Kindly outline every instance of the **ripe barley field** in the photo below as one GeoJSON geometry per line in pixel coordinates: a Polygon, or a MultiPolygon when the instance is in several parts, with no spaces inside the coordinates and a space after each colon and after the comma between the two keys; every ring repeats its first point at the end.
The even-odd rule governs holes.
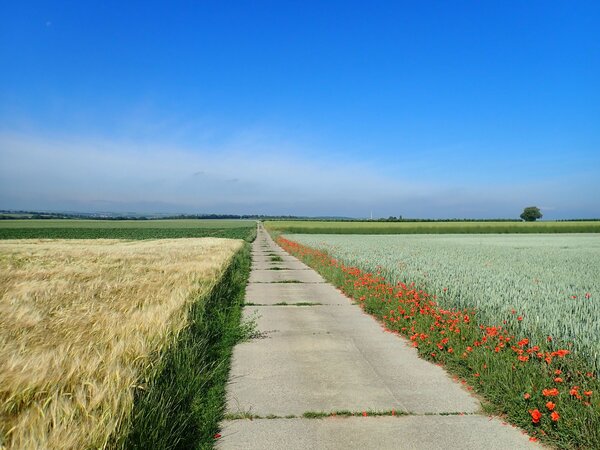
{"type": "Polygon", "coordinates": [[[0,240],[0,448],[17,449],[63,449],[102,448],[124,444],[126,436],[132,426],[132,415],[135,401],[150,390],[163,365],[161,360],[190,326],[190,309],[212,292],[243,243],[239,240],[205,238],[132,241],[106,240],[0,240]]]}

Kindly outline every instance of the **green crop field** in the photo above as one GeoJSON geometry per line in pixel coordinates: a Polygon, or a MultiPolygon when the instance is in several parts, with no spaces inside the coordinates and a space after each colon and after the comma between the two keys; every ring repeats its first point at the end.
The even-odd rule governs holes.
{"type": "Polygon", "coordinates": [[[593,235],[495,235],[375,236],[303,235],[295,234],[284,237],[311,247],[322,249],[345,262],[374,272],[379,271],[390,281],[414,282],[428,292],[437,295],[442,306],[456,308],[476,308],[480,318],[489,325],[514,320],[515,315],[523,316],[518,333],[543,340],[549,335],[566,344],[571,342],[575,351],[586,358],[598,372],[600,365],[600,237],[593,235]]]}
{"type": "Polygon", "coordinates": [[[94,239],[99,238],[122,239],[148,239],[214,237],[243,239],[250,241],[254,238],[256,231],[256,222],[251,220],[204,220],[192,219],[170,220],[87,220],[66,219],[62,220],[0,220],[0,239],[27,239],[31,238],[66,239],[94,239]]]}
{"type": "Polygon", "coordinates": [[[320,234],[431,234],[494,233],[600,233],[600,221],[583,221],[561,222],[548,221],[536,222],[485,221],[425,222],[401,222],[317,221],[301,221],[266,221],[265,226],[269,231],[287,233],[320,234]]]}

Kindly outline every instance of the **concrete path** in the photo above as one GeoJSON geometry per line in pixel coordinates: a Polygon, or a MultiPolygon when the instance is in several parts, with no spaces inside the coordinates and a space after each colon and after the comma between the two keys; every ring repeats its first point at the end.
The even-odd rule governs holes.
{"type": "Polygon", "coordinates": [[[255,318],[260,337],[235,347],[228,391],[227,419],[222,423],[223,431],[217,445],[218,449],[431,449],[435,448],[498,449],[540,448],[519,430],[481,413],[479,402],[437,366],[418,358],[417,353],[405,340],[382,330],[380,325],[314,271],[279,248],[261,227],[253,246],[253,266],[246,295],[245,318],[255,318]],[[395,410],[395,416],[304,418],[322,413],[395,410]]]}

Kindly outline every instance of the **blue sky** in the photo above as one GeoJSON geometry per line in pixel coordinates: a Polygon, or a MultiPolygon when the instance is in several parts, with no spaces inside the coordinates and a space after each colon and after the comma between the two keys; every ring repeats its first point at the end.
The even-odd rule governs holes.
{"type": "Polygon", "coordinates": [[[21,2],[0,5],[3,20],[0,42],[0,209],[166,212],[215,212],[316,215],[376,216],[489,218],[517,217],[525,206],[538,205],[547,218],[600,217],[600,2],[407,2],[191,2],[21,2]]]}

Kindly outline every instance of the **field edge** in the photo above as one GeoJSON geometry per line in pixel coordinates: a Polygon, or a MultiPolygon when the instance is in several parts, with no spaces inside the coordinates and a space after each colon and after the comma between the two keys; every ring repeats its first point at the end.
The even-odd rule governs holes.
{"type": "Polygon", "coordinates": [[[180,334],[177,340],[163,355],[156,375],[146,388],[137,390],[132,414],[128,423],[119,435],[115,435],[108,448],[117,449],[149,448],[160,449],[185,448],[211,448],[225,409],[225,388],[228,378],[233,346],[244,337],[244,329],[241,323],[241,312],[251,263],[249,243],[245,242],[242,247],[233,257],[221,278],[206,296],[198,298],[191,306],[189,312],[189,324],[180,334]]]}

